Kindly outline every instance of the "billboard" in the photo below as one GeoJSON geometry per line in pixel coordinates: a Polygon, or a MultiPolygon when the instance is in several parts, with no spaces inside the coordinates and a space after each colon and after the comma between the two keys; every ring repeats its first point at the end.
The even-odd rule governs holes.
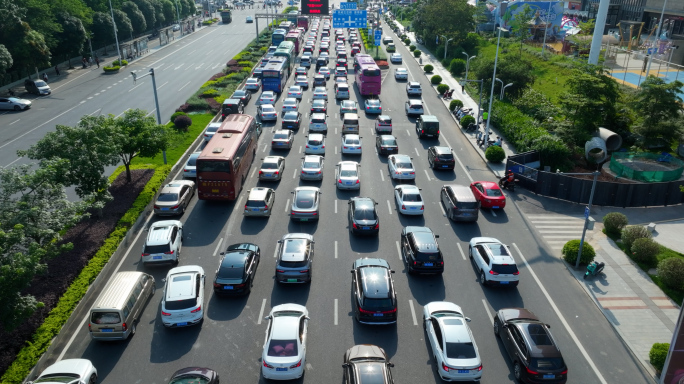
{"type": "Polygon", "coordinates": [[[510,30],[515,27],[515,15],[523,10],[525,5],[529,6],[533,13],[533,20],[542,26],[546,23],[551,23],[551,28],[546,35],[561,38],[564,34],[562,30],[562,26],[564,6],[564,2],[538,2],[516,1],[514,2],[502,2],[497,10],[497,24],[503,28],[510,30]]]}
{"type": "Polygon", "coordinates": [[[301,15],[329,15],[329,0],[301,0],[301,15]]]}

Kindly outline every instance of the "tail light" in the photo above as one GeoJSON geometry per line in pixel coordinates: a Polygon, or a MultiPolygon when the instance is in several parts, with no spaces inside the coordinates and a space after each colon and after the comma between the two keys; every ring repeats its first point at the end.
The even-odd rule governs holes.
{"type": "Polygon", "coordinates": [[[263,364],[264,367],[272,369],[274,367],[270,365],[264,361],[263,364]]]}
{"type": "Polygon", "coordinates": [[[421,134],[424,133],[424,130],[421,130],[421,134]]]}
{"type": "Polygon", "coordinates": [[[310,271],[307,269],[305,270],[301,270],[300,273],[307,273],[310,271]]]}
{"type": "Polygon", "coordinates": [[[167,312],[162,311],[161,312],[162,316],[169,316],[172,314],[167,312]]]}
{"type": "Polygon", "coordinates": [[[512,274],[514,275],[519,275],[519,271],[517,271],[512,274]]]}
{"type": "Polygon", "coordinates": [[[442,368],[445,372],[449,372],[449,371],[454,368],[452,368],[443,363],[442,364],[442,368]]]}
{"type": "Polygon", "coordinates": [[[143,257],[148,256],[151,254],[147,253],[142,253],[141,257],[142,256],[143,257]]]}
{"type": "Polygon", "coordinates": [[[342,184],[342,180],[340,178],[338,181],[339,184],[342,184]]]}
{"type": "Polygon", "coordinates": [[[483,367],[483,365],[481,365],[478,367],[477,368],[478,371],[482,371],[483,367]]]}
{"type": "Polygon", "coordinates": [[[91,325],[92,324],[88,323],[89,332],[92,332],[91,325]]]}
{"type": "Polygon", "coordinates": [[[259,173],[259,175],[262,175],[263,173],[264,172],[260,170],[259,173]]]}
{"type": "Polygon", "coordinates": [[[499,275],[499,273],[492,270],[491,270],[488,272],[492,275],[499,275]]]}
{"type": "Polygon", "coordinates": [[[538,375],[539,373],[535,371],[533,371],[528,367],[526,367],[526,370],[528,374],[534,375],[538,375]]]}
{"type": "Polygon", "coordinates": [[[360,182],[357,178],[356,183],[357,184],[361,183],[360,182]]]}
{"type": "Polygon", "coordinates": [[[290,366],[289,368],[297,368],[301,366],[301,360],[299,361],[295,364],[290,366]]]}
{"type": "Polygon", "coordinates": [[[201,311],[202,309],[201,305],[199,306],[195,309],[190,312],[192,313],[196,313],[201,311]]]}
{"type": "Polygon", "coordinates": [[[353,228],[354,229],[358,229],[357,225],[354,223],[352,224],[353,228]]]}
{"type": "Polygon", "coordinates": [[[265,205],[264,208],[265,211],[269,210],[268,209],[268,205],[265,205]]]}
{"type": "Polygon", "coordinates": [[[189,172],[189,170],[188,169],[184,169],[184,172],[189,172]]]}
{"type": "Polygon", "coordinates": [[[123,331],[126,331],[127,329],[127,325],[124,321],[124,323],[122,323],[122,327],[123,331]]]}
{"type": "Polygon", "coordinates": [[[213,283],[214,288],[219,288],[223,285],[217,283],[213,283]]]}
{"type": "Polygon", "coordinates": [[[387,311],[382,311],[383,314],[392,314],[397,312],[397,309],[395,308],[387,311]]]}
{"type": "Polygon", "coordinates": [[[344,146],[343,149],[348,149],[348,147],[344,146]]]}
{"type": "Polygon", "coordinates": [[[415,172],[410,172],[411,175],[415,175],[415,172]]]}
{"type": "Polygon", "coordinates": [[[279,273],[283,273],[286,271],[284,270],[277,269],[276,271],[279,273]]]}
{"type": "Polygon", "coordinates": [[[322,145],[322,149],[326,148],[325,147],[325,145],[322,145]]]}
{"type": "Polygon", "coordinates": [[[176,206],[171,207],[171,209],[178,209],[179,207],[179,205],[174,205],[176,206]]]}
{"type": "Polygon", "coordinates": [[[305,174],[306,172],[302,170],[301,173],[301,174],[305,174]]]}
{"type": "Polygon", "coordinates": [[[174,252],[172,249],[171,251],[165,252],[163,253],[166,254],[172,254],[170,255],[174,254],[174,252]]]}
{"type": "Polygon", "coordinates": [[[421,206],[420,210],[424,210],[424,206],[425,205],[421,206]]]}
{"type": "Polygon", "coordinates": [[[370,311],[360,308],[359,309],[360,313],[365,314],[371,314],[375,313],[374,311],[370,311]]]}
{"type": "Polygon", "coordinates": [[[440,131],[438,129],[437,134],[440,134],[440,131]]]}
{"type": "Polygon", "coordinates": [[[247,204],[246,206],[245,204],[244,209],[247,210],[248,208],[247,204]]]}
{"type": "Polygon", "coordinates": [[[568,371],[566,368],[565,370],[560,373],[562,375],[566,375],[568,371]]]}
{"type": "Polygon", "coordinates": [[[237,285],[233,286],[236,288],[242,288],[246,286],[246,284],[239,284],[237,285]]]}
{"type": "Polygon", "coordinates": [[[157,205],[154,205],[154,209],[159,209],[161,208],[157,205]]]}
{"type": "Polygon", "coordinates": [[[406,209],[405,205],[402,205],[402,209],[405,210],[406,210],[406,209]]]}
{"type": "Polygon", "coordinates": [[[307,143],[306,148],[309,148],[309,145],[307,143]]]}
{"type": "Polygon", "coordinates": [[[379,224],[376,224],[374,229],[379,229],[379,224]]]}
{"type": "Polygon", "coordinates": [[[279,174],[279,171],[275,171],[274,174],[277,175],[279,174]]]}

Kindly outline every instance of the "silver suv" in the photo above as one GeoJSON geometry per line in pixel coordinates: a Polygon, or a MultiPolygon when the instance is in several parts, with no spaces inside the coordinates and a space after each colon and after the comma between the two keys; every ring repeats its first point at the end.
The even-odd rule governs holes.
{"type": "Polygon", "coordinates": [[[149,228],[147,238],[143,246],[141,258],[144,265],[169,263],[178,264],[183,238],[182,233],[183,225],[180,221],[174,220],[166,220],[153,223],[149,228]]]}
{"type": "Polygon", "coordinates": [[[270,216],[272,211],[275,198],[275,190],[263,187],[256,187],[251,189],[244,207],[244,216],[270,216]]]}
{"type": "Polygon", "coordinates": [[[292,233],[284,236],[278,243],[278,248],[276,266],[276,281],[280,283],[310,283],[312,276],[312,265],[314,254],[314,243],[313,236],[305,233],[292,233]]]}
{"type": "Polygon", "coordinates": [[[476,237],[471,239],[469,246],[469,255],[471,260],[475,262],[477,270],[480,274],[480,281],[482,285],[518,286],[519,280],[519,271],[512,255],[508,247],[495,238],[483,237],[476,237]]]}

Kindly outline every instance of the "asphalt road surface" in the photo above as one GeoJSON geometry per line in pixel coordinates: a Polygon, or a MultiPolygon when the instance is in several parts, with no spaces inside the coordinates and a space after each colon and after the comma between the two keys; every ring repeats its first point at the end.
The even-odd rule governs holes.
{"type": "MultiPolygon", "coordinates": [[[[203,325],[184,329],[165,329],[159,320],[162,280],[170,267],[146,268],[139,262],[146,231],[141,232],[115,270],[141,270],[154,275],[159,291],[149,302],[133,337],[124,342],[105,343],[90,341],[85,317],[91,302],[84,303],[74,315],[76,327],[66,327],[51,349],[51,358],[87,358],[95,363],[102,383],[165,383],[175,370],[189,366],[204,366],[217,370],[226,383],[263,383],[260,373],[266,322],[261,319],[276,305],[289,302],[305,305],[310,313],[306,374],[297,382],[320,383],[342,383],[342,354],[352,345],[366,343],[382,346],[395,364],[394,376],[397,383],[439,382],[421,323],[422,306],[432,301],[445,300],[460,304],[468,317],[483,363],[483,383],[513,383],[512,365],[492,330],[493,312],[503,307],[526,307],[549,323],[569,369],[569,383],[643,383],[652,381],[556,256],[536,238],[526,220],[511,202],[504,210],[482,210],[477,224],[453,223],[444,217],[439,198],[440,186],[451,183],[468,185],[472,180],[495,180],[488,168],[461,135],[416,62],[410,58],[400,65],[410,70],[410,80],[421,81],[428,113],[439,116],[442,135],[439,140],[420,140],[416,137],[413,120],[404,114],[405,82],[394,81],[393,68],[385,70],[381,99],[384,113],[392,116],[400,153],[411,155],[416,167],[416,180],[426,204],[423,217],[404,217],[398,213],[392,196],[395,183],[389,178],[386,158],[375,154],[373,124],[374,117],[360,113],[363,156],[341,156],[339,108],[332,92],[332,79],[328,83],[328,126],[323,182],[301,182],[298,176],[307,132],[306,122],[297,133],[292,150],[275,152],[270,149],[271,130],[281,124],[266,124],[245,189],[235,203],[194,201],[182,218],[185,234],[181,265],[201,265],[206,272],[206,316],[203,325]],[[360,257],[382,257],[396,270],[394,277],[399,303],[397,326],[363,326],[353,321],[350,294],[352,262],[360,257]],[[482,288],[472,265],[466,254],[470,238],[477,236],[494,236],[510,246],[520,269],[521,284],[515,289],[482,288]],[[251,294],[244,298],[217,298],[211,287],[221,251],[237,242],[253,242],[261,246],[261,262],[251,294]],[[314,235],[316,254],[311,285],[282,286],[273,281],[276,243],[285,233],[304,232],[314,235]],[[436,234],[446,262],[443,276],[407,276],[398,251],[401,229],[408,225],[429,226],[436,234]],[[348,198],[355,196],[370,196],[379,202],[380,236],[363,238],[348,234],[346,218],[348,198]],[[288,216],[290,192],[299,185],[319,185],[323,193],[319,223],[291,222],[288,216]],[[277,195],[271,218],[243,218],[242,203],[249,188],[262,185],[276,188],[277,195]],[[333,181],[336,162],[349,159],[361,162],[361,192],[337,191],[333,181]],[[272,153],[287,156],[283,180],[275,183],[260,183],[255,175],[261,158],[272,153]],[[454,172],[433,171],[427,166],[427,147],[438,144],[451,146],[459,158],[454,172]]],[[[211,29],[164,53],[177,55],[174,60],[148,57],[144,65],[163,64],[160,81],[168,93],[164,105],[177,106],[185,97],[178,90],[194,77],[206,79],[207,67],[223,61],[217,58],[207,61],[203,47],[217,47],[230,28],[241,29],[240,18],[231,26],[211,29]],[[204,62],[205,71],[181,70],[204,62]]],[[[81,115],[101,108],[116,115],[135,103],[129,98],[138,97],[142,107],[151,105],[147,95],[108,92],[77,107],[81,115]]],[[[70,91],[81,94],[85,88],[100,90],[105,83],[99,76],[70,91]],[[99,86],[88,86],[91,81],[101,82],[99,86]]],[[[311,89],[306,91],[299,112],[310,111],[311,89]]],[[[226,58],[238,50],[239,42],[225,44],[226,58]]],[[[399,53],[408,58],[408,49],[397,43],[399,53]]],[[[245,113],[255,114],[254,96],[245,113]]],[[[357,93],[350,98],[363,104],[363,98],[357,93]]],[[[133,88],[128,81],[115,87],[133,88]]],[[[279,110],[283,96],[275,104],[279,110]]]]}

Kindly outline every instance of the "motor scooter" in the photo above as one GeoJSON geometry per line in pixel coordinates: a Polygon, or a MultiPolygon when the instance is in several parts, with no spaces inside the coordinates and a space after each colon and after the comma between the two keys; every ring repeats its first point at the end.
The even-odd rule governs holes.
{"type": "Polygon", "coordinates": [[[595,276],[601,274],[605,266],[605,263],[601,262],[597,262],[595,261],[587,265],[587,270],[585,273],[583,278],[586,279],[591,275],[591,276],[595,276]]]}
{"type": "Polygon", "coordinates": [[[506,181],[506,177],[500,179],[498,184],[501,189],[507,189],[514,193],[515,189],[515,184],[520,180],[516,179],[512,179],[514,180],[508,182],[506,181]]]}

